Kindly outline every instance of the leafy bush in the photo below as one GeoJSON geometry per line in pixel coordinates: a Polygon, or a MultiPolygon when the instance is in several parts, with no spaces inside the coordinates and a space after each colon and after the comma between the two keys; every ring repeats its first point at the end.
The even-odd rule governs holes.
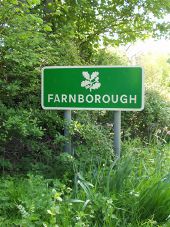
{"type": "Polygon", "coordinates": [[[35,176],[29,175],[27,179],[14,179],[10,178],[5,180],[6,179],[1,179],[0,189],[1,193],[1,199],[0,197],[1,203],[0,210],[1,212],[0,223],[7,226],[11,225],[15,226],[19,225],[26,226],[41,226],[45,225],[45,221],[49,223],[53,224],[54,219],[50,214],[50,209],[52,209],[56,206],[55,202],[58,195],[64,186],[58,181],[43,180],[43,178],[39,176],[35,176]],[[55,185],[55,189],[53,189],[49,186],[52,181],[52,185],[55,185]],[[56,189],[58,190],[58,194],[57,193],[56,189]]]}
{"type": "Polygon", "coordinates": [[[35,170],[35,164],[38,168],[38,163],[42,164],[41,171],[44,167],[43,166],[47,165],[51,162],[52,164],[54,152],[55,154],[57,149],[60,154],[62,147],[58,144],[62,143],[61,138],[60,131],[62,134],[62,122],[59,115],[57,120],[57,115],[52,113],[50,114],[38,110],[18,108],[19,109],[12,108],[8,108],[3,104],[1,104],[0,115],[0,120],[2,123],[0,130],[0,161],[0,167],[3,171],[7,171],[14,172],[19,171],[24,172],[33,169],[35,170]],[[56,127],[53,126],[53,121],[58,122],[56,127]],[[48,131],[48,133],[45,132],[48,131]]]}
{"type": "MultiPolygon", "coordinates": [[[[67,31],[66,26],[64,30],[60,25],[60,34],[52,31],[52,26],[50,22],[46,20],[42,13],[44,9],[44,5],[37,1],[19,2],[21,1],[5,1],[2,2],[0,9],[1,19],[0,58],[0,95],[1,99],[0,104],[0,169],[3,173],[7,171],[11,173],[20,172],[24,173],[29,170],[33,170],[37,173],[51,172],[55,165],[54,162],[56,156],[63,152],[63,127],[62,112],[45,111],[41,109],[40,98],[40,71],[43,66],[48,65],[81,65],[83,61],[79,55],[79,51],[73,39],[67,31]],[[36,10],[39,5],[41,9],[36,10]],[[65,38],[63,41],[63,34],[65,34],[65,38]]],[[[59,2],[56,6],[65,11],[67,7],[64,10],[59,2]]]]}
{"type": "Polygon", "coordinates": [[[128,137],[128,136],[133,138],[137,136],[138,136],[146,140],[151,142],[157,141],[155,137],[158,130],[162,132],[162,140],[166,138],[168,142],[168,136],[166,135],[170,124],[170,116],[169,109],[170,103],[156,91],[152,91],[148,90],[146,93],[145,100],[145,107],[143,111],[141,112],[124,112],[122,115],[122,120],[123,134],[124,138],[128,137]],[[126,136],[126,132],[127,130],[128,134],[126,136]]]}
{"type": "Polygon", "coordinates": [[[91,123],[82,124],[76,121],[72,123],[72,133],[75,149],[75,154],[79,156],[82,156],[84,152],[86,156],[86,159],[89,155],[92,159],[94,156],[97,160],[97,157],[105,158],[107,156],[111,158],[113,155],[113,150],[112,141],[108,131],[102,127],[96,125],[91,123]],[[87,152],[88,149],[88,154],[87,152]]]}

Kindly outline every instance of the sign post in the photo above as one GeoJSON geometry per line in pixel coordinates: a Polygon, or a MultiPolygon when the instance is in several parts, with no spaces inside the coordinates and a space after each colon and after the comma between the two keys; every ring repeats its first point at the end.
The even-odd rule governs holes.
{"type": "Polygon", "coordinates": [[[66,137],[67,141],[65,142],[64,151],[70,153],[71,155],[71,139],[69,130],[69,126],[71,122],[71,110],[64,110],[64,118],[65,122],[64,129],[64,136],[66,137]]]}
{"type": "MultiPolygon", "coordinates": [[[[116,156],[120,158],[120,142],[121,120],[121,111],[141,111],[144,107],[144,84],[143,71],[141,67],[127,67],[97,66],[72,66],[66,67],[62,66],[60,67],[53,66],[49,67],[43,67],[42,72],[41,104],[43,109],[58,110],[65,110],[64,114],[66,122],[71,122],[71,110],[109,110],[114,111],[114,147],[116,156]]],[[[71,141],[65,145],[65,151],[71,152],[71,141]]],[[[65,136],[68,137],[69,133],[66,124],[65,129],[65,136]]]]}
{"type": "Polygon", "coordinates": [[[120,158],[121,146],[121,111],[114,111],[114,149],[116,158],[120,159],[118,158],[120,158]]]}

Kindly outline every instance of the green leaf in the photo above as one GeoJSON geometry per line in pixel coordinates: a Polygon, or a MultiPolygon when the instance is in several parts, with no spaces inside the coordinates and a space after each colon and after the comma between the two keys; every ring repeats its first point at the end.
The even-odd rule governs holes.
{"type": "Polygon", "coordinates": [[[44,27],[44,31],[51,32],[52,30],[52,28],[48,25],[46,24],[44,27]]]}

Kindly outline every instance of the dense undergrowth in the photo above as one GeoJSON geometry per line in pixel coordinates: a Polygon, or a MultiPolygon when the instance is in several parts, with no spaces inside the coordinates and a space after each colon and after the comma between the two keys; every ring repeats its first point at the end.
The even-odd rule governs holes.
{"type": "Polygon", "coordinates": [[[89,159],[85,157],[76,162],[75,158],[68,154],[63,154],[60,165],[66,165],[67,162],[69,168],[64,170],[62,179],[47,179],[39,175],[28,174],[27,177],[1,177],[0,182],[0,226],[52,226],[61,226],[65,227],[74,226],[97,226],[125,226],[133,227],[140,226],[162,226],[166,227],[170,226],[170,169],[169,164],[170,160],[169,145],[157,145],[143,146],[139,140],[124,143],[121,160],[115,161],[99,159],[97,160],[89,159]]]}

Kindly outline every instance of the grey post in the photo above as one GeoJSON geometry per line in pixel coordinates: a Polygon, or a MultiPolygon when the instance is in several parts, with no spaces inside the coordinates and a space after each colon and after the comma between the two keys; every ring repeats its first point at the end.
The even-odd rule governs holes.
{"type": "Polygon", "coordinates": [[[65,152],[67,152],[71,154],[71,139],[69,129],[69,127],[68,127],[71,122],[71,110],[64,110],[64,118],[65,122],[64,129],[64,136],[66,137],[67,141],[65,142],[64,151],[65,152]]]}
{"type": "Polygon", "coordinates": [[[116,158],[120,158],[121,146],[121,111],[114,111],[114,149],[116,158]]]}

